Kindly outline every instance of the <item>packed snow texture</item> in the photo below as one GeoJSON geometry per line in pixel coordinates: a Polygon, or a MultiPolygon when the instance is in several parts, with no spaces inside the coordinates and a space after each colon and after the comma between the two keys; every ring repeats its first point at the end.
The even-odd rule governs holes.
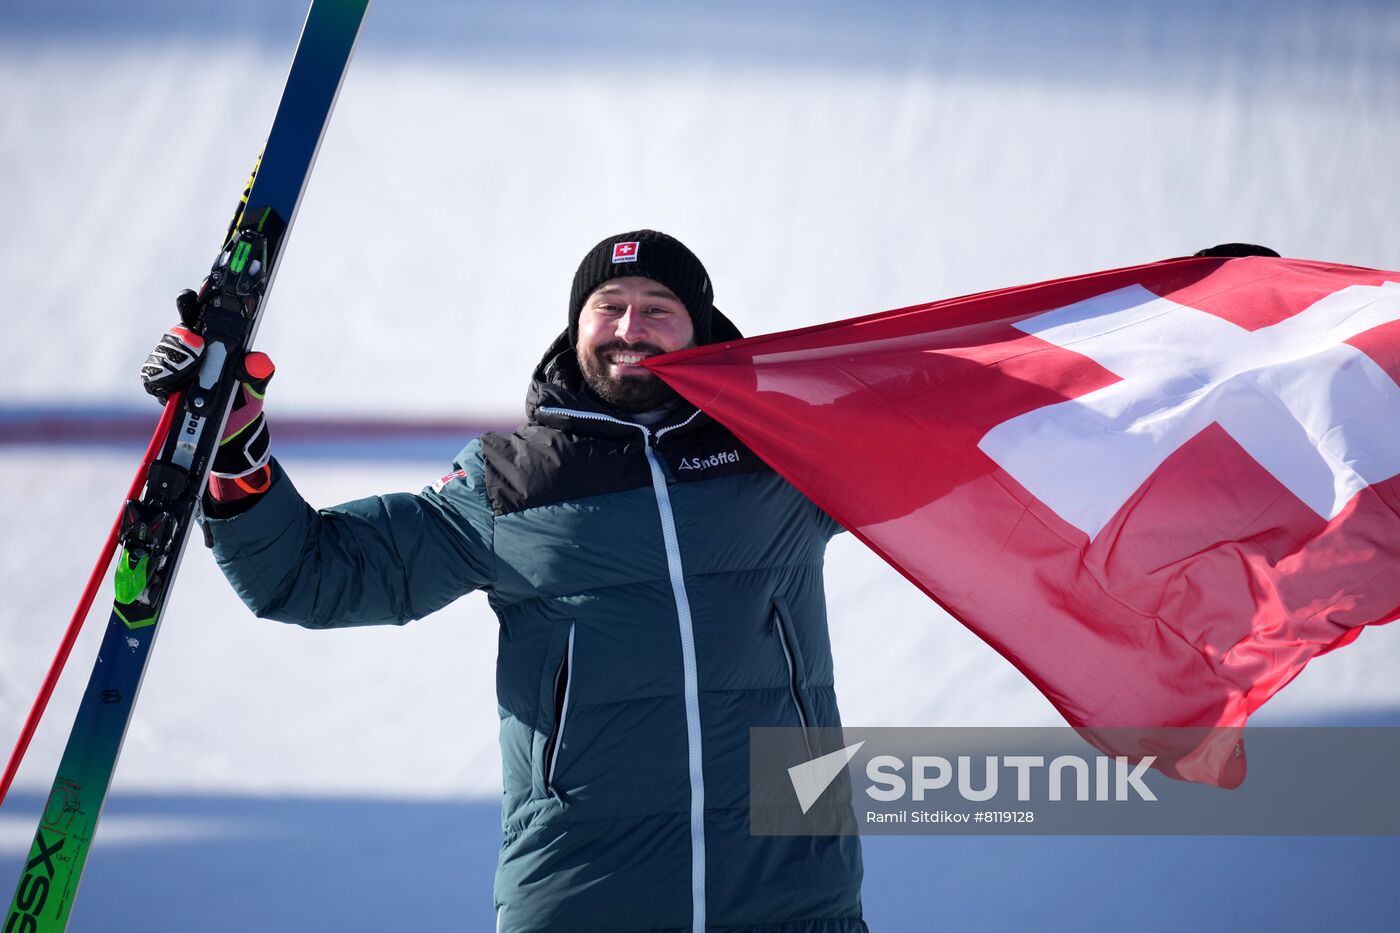
{"type": "MultiPolygon", "coordinates": [[[[1264,242],[1288,256],[1399,268],[1400,8],[1382,2],[974,3],[465,4],[440,1],[373,8],[285,257],[258,344],[279,362],[268,405],[275,436],[278,413],[517,419],[531,366],[563,324],[567,289],[577,259],[603,235],[646,225],[679,235],[707,262],[720,307],[748,333],[769,332],[992,288],[1182,255],[1223,240],[1264,242]]],[[[225,8],[145,0],[110,10],[24,0],[0,15],[0,181],[7,220],[0,228],[0,408],[143,406],[134,373],[156,336],[174,320],[173,294],[202,277],[272,114],[300,22],[299,5],[260,0],[225,8]]],[[[313,632],[252,619],[195,542],[166,616],[116,778],[113,793],[196,792],[492,799],[498,794],[493,617],[476,596],[406,628],[313,632]]],[[[863,725],[1058,724],[1059,716],[1019,673],[846,535],[830,548],[828,586],[838,688],[846,722],[863,725]]],[[[0,740],[9,746],[134,469],[134,450],[0,448],[6,598],[0,611],[0,740]]],[[[1314,663],[1255,722],[1363,721],[1400,710],[1400,630],[1390,625],[1314,663]]],[[[419,489],[445,471],[446,462],[317,458],[286,447],[280,457],[309,501],[325,505],[378,492],[419,489]]],[[[22,792],[48,788],[106,615],[98,606],[18,779],[22,792]]],[[[18,857],[33,823],[0,819],[0,849],[18,857]]],[[[171,832],[207,832],[196,814],[171,832]]]]}

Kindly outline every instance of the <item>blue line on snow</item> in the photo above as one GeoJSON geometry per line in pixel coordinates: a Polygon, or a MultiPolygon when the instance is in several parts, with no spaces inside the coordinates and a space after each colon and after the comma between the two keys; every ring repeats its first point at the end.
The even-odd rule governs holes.
{"type": "MultiPolygon", "coordinates": [[[[374,416],[313,417],[290,415],[269,418],[274,449],[295,454],[301,458],[351,460],[427,460],[445,464],[473,438],[488,431],[510,429],[510,419],[485,417],[431,420],[374,416]]],[[[148,441],[158,419],[157,409],[92,406],[0,406],[0,449],[28,447],[86,449],[142,450],[148,441]]]]}

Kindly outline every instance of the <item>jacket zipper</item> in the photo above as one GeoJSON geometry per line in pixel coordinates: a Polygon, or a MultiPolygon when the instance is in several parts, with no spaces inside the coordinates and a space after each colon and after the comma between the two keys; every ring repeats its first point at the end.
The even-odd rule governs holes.
{"type": "Polygon", "coordinates": [[[674,519],[664,472],[655,453],[655,448],[661,437],[670,431],[687,425],[701,414],[698,410],[684,421],[654,432],[646,426],[596,413],[556,408],[539,408],[541,412],[612,423],[634,428],[642,432],[646,443],[644,449],[650,471],[661,522],[670,580],[679,620],[684,678],[684,697],[687,725],[689,777],[691,790],[690,824],[692,857],[692,928],[695,933],[704,933],[706,920],[703,762],[698,697],[698,680],[693,627],[674,519]]]}
{"type": "Polygon", "coordinates": [[[554,785],[554,776],[565,727],[569,706],[574,668],[573,659],[575,628],[571,623],[569,630],[565,655],[556,674],[554,692],[555,696],[559,697],[562,679],[562,700],[558,702],[553,736],[546,750],[545,781],[546,790],[552,790],[554,785]]]}
{"type": "Polygon", "coordinates": [[[810,740],[809,725],[799,694],[800,687],[798,670],[795,657],[789,645],[780,610],[775,604],[773,611],[773,623],[787,664],[788,682],[790,698],[798,717],[809,759],[813,757],[812,745],[810,740]]]}

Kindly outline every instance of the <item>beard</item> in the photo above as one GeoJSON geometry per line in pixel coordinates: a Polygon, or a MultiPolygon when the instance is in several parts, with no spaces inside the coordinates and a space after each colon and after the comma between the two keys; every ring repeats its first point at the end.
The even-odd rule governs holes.
{"type": "Polygon", "coordinates": [[[591,353],[579,354],[579,362],[585,385],[597,397],[614,408],[631,413],[648,411],[680,398],[674,389],[648,370],[638,369],[637,373],[613,377],[609,371],[610,365],[604,358],[605,354],[617,351],[634,351],[652,355],[667,352],[655,345],[643,343],[630,344],[620,341],[614,341],[601,346],[591,353]]]}

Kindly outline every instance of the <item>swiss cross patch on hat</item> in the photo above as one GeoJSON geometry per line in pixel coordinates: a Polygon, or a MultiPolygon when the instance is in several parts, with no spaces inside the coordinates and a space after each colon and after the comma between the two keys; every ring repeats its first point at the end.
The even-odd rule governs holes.
{"type": "Polygon", "coordinates": [[[613,246],[612,263],[615,264],[637,261],[639,245],[639,241],[630,241],[617,243],[613,246]]]}

